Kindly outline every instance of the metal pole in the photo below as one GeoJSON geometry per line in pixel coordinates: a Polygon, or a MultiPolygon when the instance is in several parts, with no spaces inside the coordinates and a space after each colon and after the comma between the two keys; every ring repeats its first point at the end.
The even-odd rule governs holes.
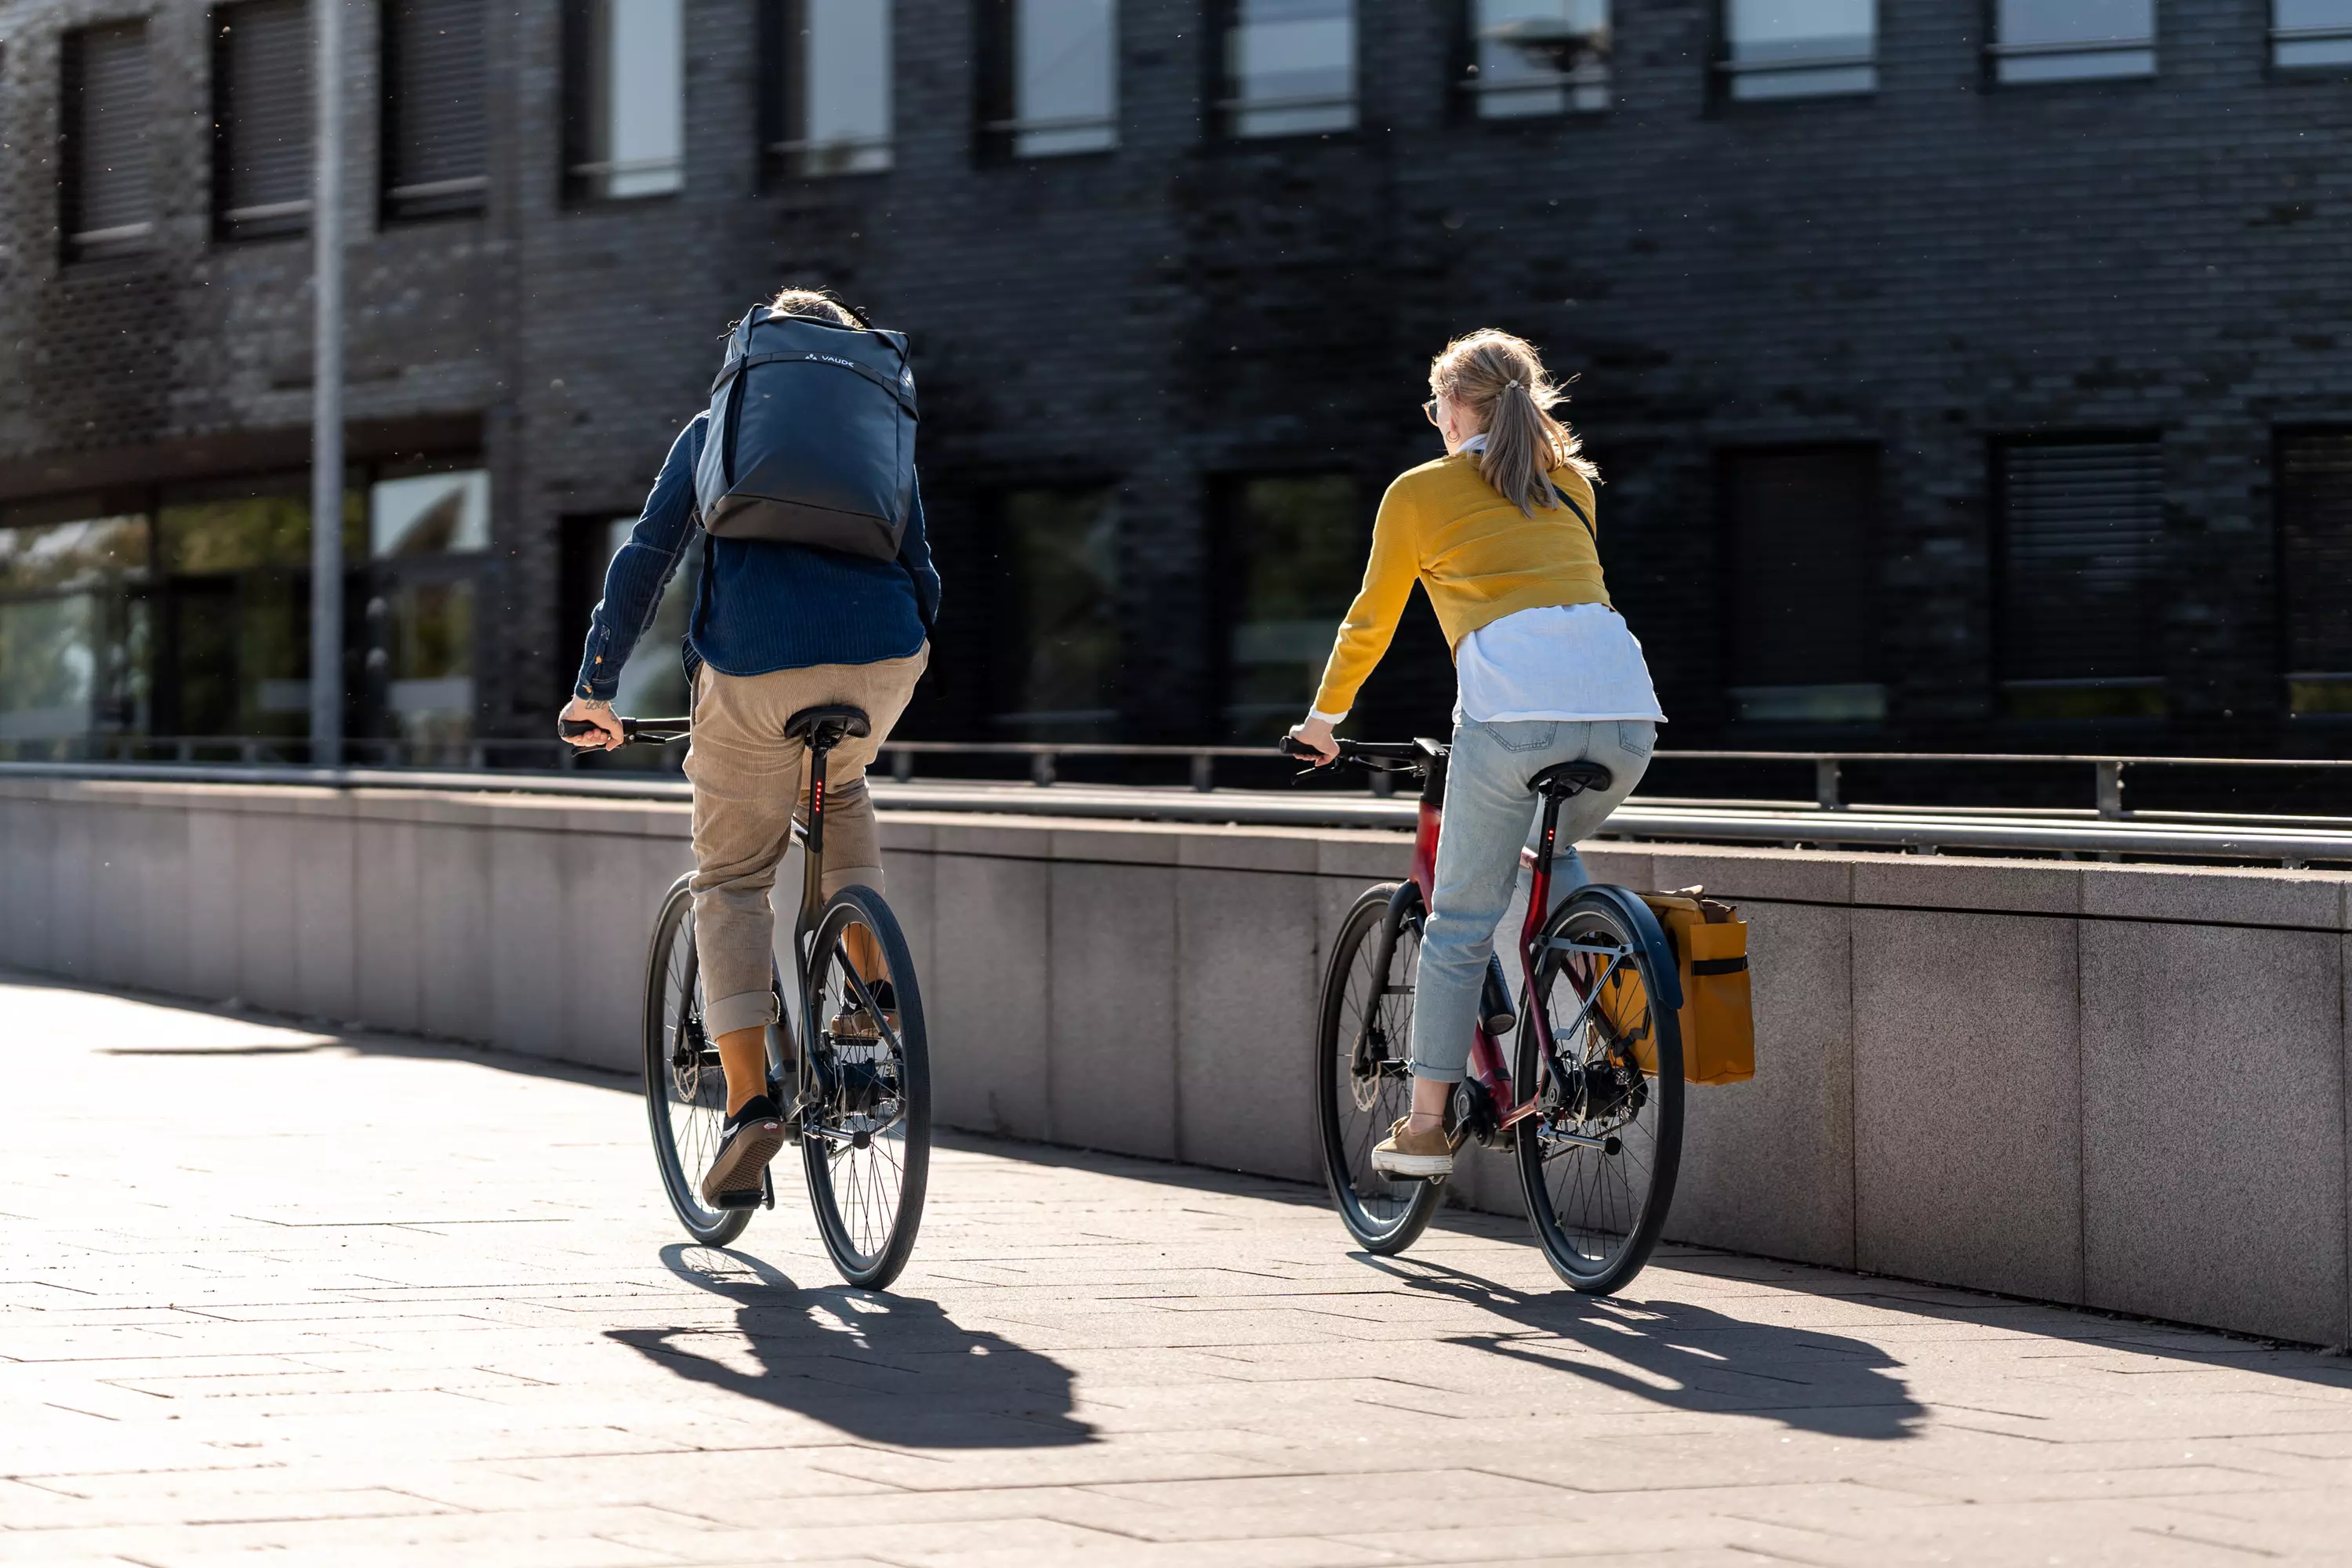
{"type": "Polygon", "coordinates": [[[314,243],[314,389],[311,507],[312,533],[310,731],[313,765],[339,766],[342,751],[343,413],[342,77],[343,0],[311,0],[314,34],[315,166],[310,216],[314,243]]]}

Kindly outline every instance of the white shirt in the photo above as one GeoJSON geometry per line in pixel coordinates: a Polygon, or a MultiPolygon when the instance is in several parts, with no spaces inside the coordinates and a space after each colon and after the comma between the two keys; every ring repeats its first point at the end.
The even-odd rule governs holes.
{"type": "MultiPolygon", "coordinates": [[[[1530,608],[1509,615],[1467,634],[1456,650],[1458,693],[1454,719],[1487,722],[1530,721],[1575,721],[1640,720],[1665,722],[1638,641],[1614,609],[1598,603],[1530,608]]],[[[1464,443],[1459,451],[1483,451],[1486,438],[1482,433],[1464,443]]],[[[1346,715],[1312,714],[1335,723],[1346,715]]]]}
{"type": "Polygon", "coordinates": [[[1645,720],[1664,722],[1638,640],[1614,609],[1598,603],[1530,608],[1507,616],[1466,635],[1457,648],[1458,697],[1454,717],[1476,721],[1645,720]]]}

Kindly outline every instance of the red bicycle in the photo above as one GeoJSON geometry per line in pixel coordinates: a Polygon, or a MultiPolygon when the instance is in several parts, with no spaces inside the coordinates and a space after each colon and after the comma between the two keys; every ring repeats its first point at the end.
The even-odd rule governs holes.
{"type": "MultiPolygon", "coordinates": [[[[1664,1225],[1677,1172],[1684,1116],[1680,979],[1664,932],[1641,897],[1621,887],[1589,884],[1552,909],[1551,878],[1560,806],[1581,792],[1609,787],[1610,771],[1594,762],[1566,762],[1535,778],[1542,802],[1528,910],[1517,942],[1525,984],[1514,1006],[1498,959],[1490,961],[1465,1079],[1454,1094],[1450,1118],[1457,1146],[1470,1139],[1515,1156],[1533,1230],[1552,1268],[1575,1290],[1602,1294],[1621,1289],[1643,1267],[1664,1225]],[[1504,1039],[1514,1038],[1513,1062],[1506,1068],[1504,1039]]],[[[1410,1033],[1419,946],[1434,873],[1449,747],[1426,739],[1406,743],[1339,742],[1342,762],[1418,778],[1422,784],[1412,870],[1407,881],[1371,886],[1355,901],[1334,943],[1321,997],[1316,1048],[1318,1120],[1328,1182],[1345,1226],[1368,1252],[1395,1255],[1420,1237],[1439,1205],[1443,1179],[1394,1178],[1372,1169],[1370,1151],[1411,1104],[1410,1033]]]]}

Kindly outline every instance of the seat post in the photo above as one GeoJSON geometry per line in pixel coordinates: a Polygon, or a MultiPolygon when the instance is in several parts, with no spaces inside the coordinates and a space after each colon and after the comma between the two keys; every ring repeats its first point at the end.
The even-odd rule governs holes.
{"type": "Polygon", "coordinates": [[[822,906],[824,829],[828,755],[832,744],[820,725],[809,737],[810,773],[809,819],[804,837],[804,879],[799,922],[802,936],[806,936],[822,906]]]}

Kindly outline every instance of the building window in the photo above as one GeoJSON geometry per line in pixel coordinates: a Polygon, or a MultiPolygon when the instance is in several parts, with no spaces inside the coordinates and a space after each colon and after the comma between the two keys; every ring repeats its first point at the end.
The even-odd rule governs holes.
{"type": "Polygon", "coordinates": [[[60,229],[67,260],[97,258],[147,248],[153,237],[147,126],[153,109],[143,23],[129,23],[68,32],[62,40],[60,229]]]}
{"type": "Polygon", "coordinates": [[[2352,431],[2290,435],[2280,439],[2278,460],[2281,576],[2289,709],[2296,714],[2322,713],[2352,716],[2352,431]]]}
{"type": "Polygon", "coordinates": [[[1876,0],[1724,0],[1722,70],[1728,97],[1738,101],[1869,93],[1875,89],[1876,0]]]}
{"type": "Polygon", "coordinates": [[[1357,122],[1356,78],[1356,23],[1354,0],[1231,0],[1224,32],[1223,121],[1228,135],[1248,138],[1326,133],[1352,129],[1357,122]]]}
{"type": "Polygon", "coordinates": [[[26,752],[27,742],[78,741],[95,732],[143,732],[148,727],[149,604],[144,590],[150,576],[151,522],[143,508],[125,508],[100,496],[0,509],[0,753],[26,752]]]}
{"type": "Polygon", "coordinates": [[[565,9],[567,193],[573,201],[625,200],[673,195],[684,186],[683,0],[571,0],[565,9]]]}
{"type": "Polygon", "coordinates": [[[2079,438],[2003,444],[1994,454],[2000,517],[2000,579],[1996,641],[2007,710],[2014,717],[2035,719],[2155,718],[2164,713],[2160,576],[2163,562],[2163,452],[2159,441],[2147,438],[2079,438]]]}
{"type": "Polygon", "coordinates": [[[1222,723],[1230,737],[1238,741],[1273,740],[1304,716],[1319,683],[1337,629],[1361,581],[1366,540],[1352,478],[1345,475],[1254,477],[1225,483],[1218,498],[1215,580],[1223,597],[1222,723]]]}
{"type": "Polygon", "coordinates": [[[1018,159],[1108,151],[1118,143],[1117,0],[987,0],[983,37],[982,131],[988,145],[1018,159]]]}
{"type": "Polygon", "coordinates": [[[1609,109],[1611,33],[1608,0],[1468,0],[1466,68],[1462,85],[1480,119],[1511,119],[1609,109]]]}
{"type": "Polygon", "coordinates": [[[488,187],[485,124],[484,23],[486,0],[387,0],[383,9],[382,187],[383,216],[392,220],[476,213],[484,207],[488,187]]]}
{"type": "Polygon", "coordinates": [[[2151,76],[2157,71],[2155,0],[1996,0],[1996,40],[1990,47],[1997,81],[2015,84],[2151,76]]]}
{"type": "Polygon", "coordinates": [[[1119,510],[1116,490],[1102,488],[1018,489],[1002,498],[999,535],[1003,579],[993,624],[999,645],[992,650],[993,727],[1011,739],[1051,740],[1108,739],[1117,731],[1120,637],[1118,608],[1119,510]]]}
{"type": "Polygon", "coordinates": [[[1724,455],[1721,468],[1728,557],[1732,672],[1729,694],[1736,719],[1755,722],[1843,724],[1880,722],[1887,716],[1878,636],[1878,450],[1869,446],[1733,452],[1724,455]]]}
{"type": "Polygon", "coordinates": [[[2272,38],[2273,63],[2281,68],[2319,68],[2352,65],[2352,0],[2274,0],[2272,38]]]}
{"type": "Polygon", "coordinates": [[[474,720],[476,618],[481,556],[489,544],[489,480],[484,469],[436,468],[425,472],[393,473],[370,485],[368,505],[370,574],[362,709],[376,737],[398,743],[394,762],[463,761],[474,720]]]}
{"type": "Polygon", "coordinates": [[[770,168],[793,179],[883,173],[894,165],[892,5],[886,0],[770,0],[765,15],[771,36],[766,143],[770,168]]]}
{"type": "Polygon", "coordinates": [[[217,238],[236,239],[299,234],[307,228],[310,210],[312,107],[307,0],[250,0],[213,12],[214,231],[217,238]]]}

